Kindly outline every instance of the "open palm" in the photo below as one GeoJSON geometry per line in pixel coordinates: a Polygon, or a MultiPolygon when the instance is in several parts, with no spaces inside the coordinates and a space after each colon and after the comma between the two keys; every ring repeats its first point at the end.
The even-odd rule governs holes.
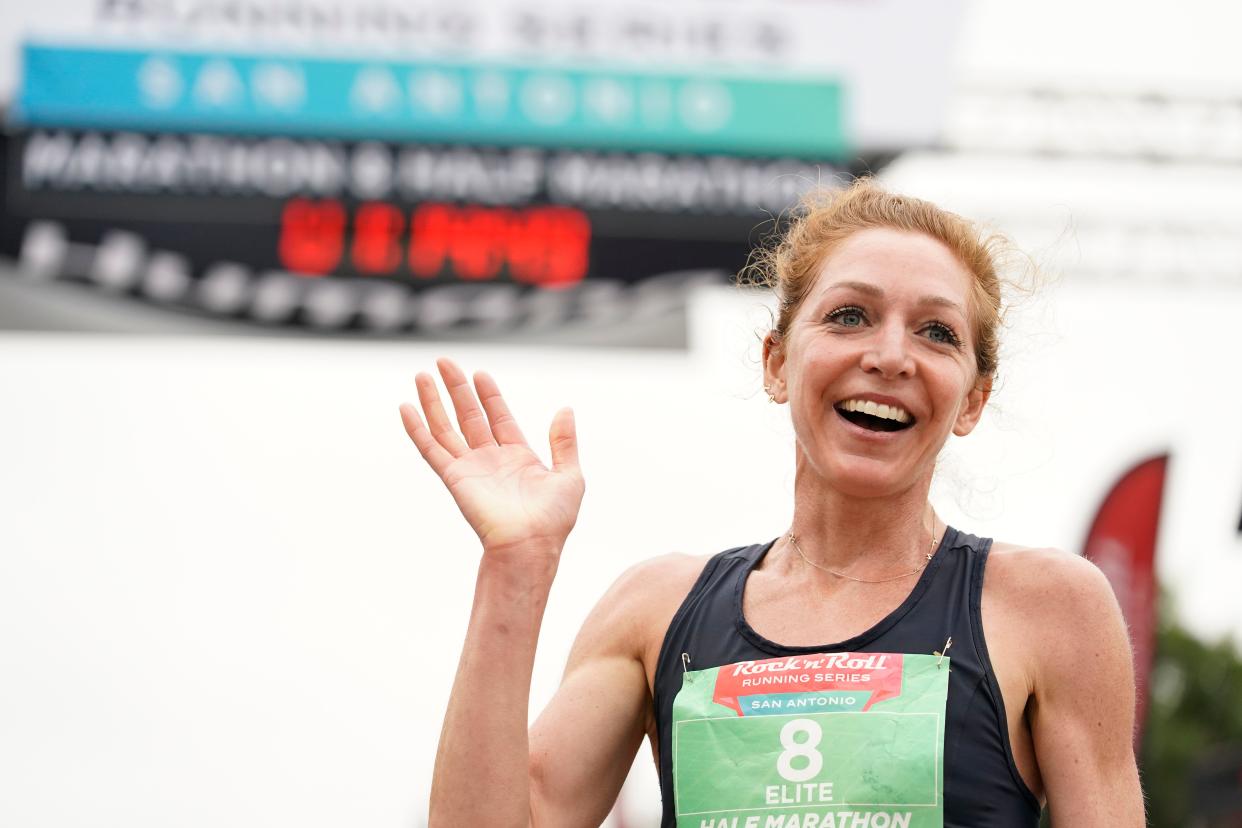
{"type": "Polygon", "coordinates": [[[461,369],[447,358],[436,362],[455,411],[460,434],[449,421],[432,376],[422,372],[416,377],[416,384],[425,422],[413,404],[403,404],[400,410],[405,429],[425,460],[442,479],[462,513],[481,539],[484,550],[500,551],[534,541],[550,541],[561,545],[576,521],[585,485],[578,464],[576,437],[572,412],[564,408],[554,417],[550,431],[552,468],[545,466],[533,452],[508,409],[494,380],[484,372],[475,373],[473,390],[461,369]]]}

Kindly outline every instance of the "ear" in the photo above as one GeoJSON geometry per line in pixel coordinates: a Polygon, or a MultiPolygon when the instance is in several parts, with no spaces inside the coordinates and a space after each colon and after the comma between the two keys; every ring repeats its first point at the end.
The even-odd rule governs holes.
{"type": "Polygon", "coordinates": [[[769,331],[763,340],[764,386],[779,404],[787,401],[786,387],[784,375],[785,355],[783,344],[775,331],[769,331]]]}
{"type": "Polygon", "coordinates": [[[954,424],[953,433],[958,436],[966,436],[974,429],[981,417],[991,393],[994,379],[990,375],[985,377],[979,377],[971,390],[967,395],[963,406],[954,424]]]}

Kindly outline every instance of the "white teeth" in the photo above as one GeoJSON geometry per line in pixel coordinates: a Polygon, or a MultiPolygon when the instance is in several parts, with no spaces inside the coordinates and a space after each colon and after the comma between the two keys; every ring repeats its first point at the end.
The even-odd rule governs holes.
{"type": "Polygon", "coordinates": [[[909,423],[913,417],[905,410],[897,406],[891,406],[884,404],[879,404],[869,400],[849,399],[837,405],[841,410],[852,412],[859,412],[885,419],[893,420],[900,423],[909,423]]]}

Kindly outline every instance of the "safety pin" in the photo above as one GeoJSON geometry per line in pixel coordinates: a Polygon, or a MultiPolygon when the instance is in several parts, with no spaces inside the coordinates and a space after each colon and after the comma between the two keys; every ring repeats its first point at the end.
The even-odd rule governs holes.
{"type": "Polygon", "coordinates": [[[690,663],[691,661],[690,657],[688,653],[683,652],[681,656],[683,667],[683,672],[689,672],[690,663]]]}
{"type": "Polygon", "coordinates": [[[938,668],[940,668],[944,658],[952,644],[952,637],[950,636],[946,641],[946,643],[942,651],[933,651],[933,655],[938,657],[936,664],[938,668]]]}

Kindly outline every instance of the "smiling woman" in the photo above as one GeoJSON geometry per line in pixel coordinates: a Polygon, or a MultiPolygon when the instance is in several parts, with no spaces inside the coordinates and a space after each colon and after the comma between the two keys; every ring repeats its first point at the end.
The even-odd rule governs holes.
{"type": "Polygon", "coordinates": [[[645,734],[660,772],[665,828],[835,828],[839,826],[1034,826],[1045,799],[1056,825],[1142,825],[1144,812],[1131,744],[1134,692],[1129,646],[1116,603],[1100,571],[1074,556],[976,537],[942,523],[927,500],[936,458],[950,434],[969,435],[983,414],[995,375],[1000,299],[996,239],[984,239],[961,217],[864,181],[812,202],[756,268],[779,295],[778,319],[764,341],[765,383],[772,401],[788,405],[796,439],[793,525],[773,540],[704,557],[666,556],[635,566],[603,597],[579,632],[559,692],[529,732],[525,715],[538,632],[562,547],[577,518],[583,490],[572,412],[559,411],[551,426],[552,468],[535,458],[491,377],[478,372],[473,383],[449,360],[438,363],[461,433],[452,426],[430,375],[417,378],[420,406],[402,406],[405,430],[456,500],[484,547],[471,620],[438,754],[431,803],[431,825],[591,825],[605,818],[645,734]]]}

